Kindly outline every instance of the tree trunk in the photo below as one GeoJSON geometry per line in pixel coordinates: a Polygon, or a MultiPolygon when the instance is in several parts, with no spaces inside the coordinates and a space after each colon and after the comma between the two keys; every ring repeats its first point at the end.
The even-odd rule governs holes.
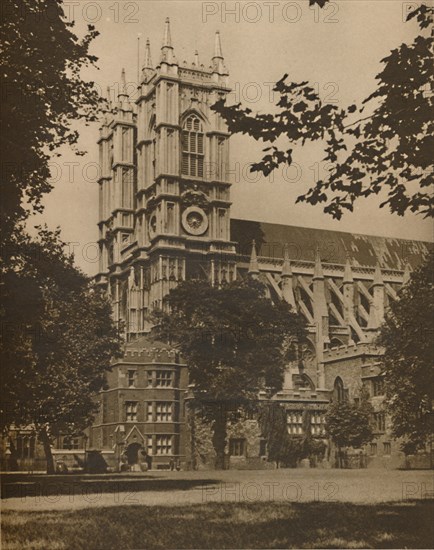
{"type": "Polygon", "coordinates": [[[215,461],[215,470],[221,470],[225,469],[225,451],[227,431],[227,425],[226,412],[219,408],[218,409],[215,414],[212,425],[213,432],[212,441],[214,449],[216,454],[215,461]]]}
{"type": "Polygon", "coordinates": [[[43,445],[46,460],[47,468],[47,474],[54,474],[55,472],[54,461],[51,449],[51,443],[47,433],[46,428],[44,428],[40,431],[39,436],[43,445]]]}

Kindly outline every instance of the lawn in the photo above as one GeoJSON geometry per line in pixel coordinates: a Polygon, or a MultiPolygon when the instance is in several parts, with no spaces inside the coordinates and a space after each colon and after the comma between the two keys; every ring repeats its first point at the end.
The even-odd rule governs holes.
{"type": "Polygon", "coordinates": [[[30,511],[72,510],[79,508],[125,505],[185,506],[213,502],[242,502],[251,503],[259,501],[310,502],[340,502],[356,504],[374,504],[411,499],[434,498],[433,471],[363,470],[328,470],[299,468],[295,469],[263,470],[255,471],[246,470],[162,472],[156,471],[143,474],[78,475],[6,474],[1,476],[3,510],[30,511]]]}
{"type": "Polygon", "coordinates": [[[206,548],[434,548],[434,534],[431,522],[434,509],[432,471],[283,469],[281,470],[205,472],[150,472],[138,474],[48,476],[39,474],[6,474],[2,476],[2,547],[11,550],[71,550],[206,548]]]}
{"type": "Polygon", "coordinates": [[[431,499],[369,505],[341,503],[305,502],[290,503],[270,502],[238,503],[234,502],[181,506],[119,506],[62,511],[28,512],[8,510],[2,514],[3,526],[2,548],[10,550],[73,550],[146,549],[203,548],[432,548],[434,532],[433,524],[434,503],[431,499]]]}

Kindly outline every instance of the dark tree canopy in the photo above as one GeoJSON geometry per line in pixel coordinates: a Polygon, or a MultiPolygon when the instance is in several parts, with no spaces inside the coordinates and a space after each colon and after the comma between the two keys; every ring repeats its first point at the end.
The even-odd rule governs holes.
{"type": "Polygon", "coordinates": [[[325,161],[330,169],[328,177],[319,181],[296,200],[313,204],[324,203],[324,211],[339,220],[345,211],[352,211],[356,200],[378,194],[384,199],[380,207],[387,206],[391,212],[403,215],[408,211],[419,213],[426,217],[434,215],[432,155],[434,149],[432,44],[431,31],[434,9],[424,4],[408,15],[408,19],[417,18],[421,34],[410,44],[402,44],[382,60],[383,69],[377,76],[377,89],[359,105],[351,105],[345,108],[323,103],[317,91],[307,82],[287,82],[287,74],[273,87],[278,96],[275,113],[254,115],[250,109],[243,109],[240,104],[228,106],[222,98],[212,108],[226,119],[230,133],[242,133],[269,144],[263,151],[266,153],[260,161],[252,164],[251,169],[267,175],[281,165],[291,165],[294,146],[320,140],[325,146],[325,161]],[[283,149],[273,144],[283,136],[289,146],[283,149]]]}
{"type": "Polygon", "coordinates": [[[280,389],[283,379],[283,367],[296,355],[296,342],[304,337],[304,324],[300,316],[292,311],[289,305],[282,301],[274,303],[266,296],[265,286],[255,281],[235,282],[219,288],[200,281],[186,281],[170,292],[167,301],[170,307],[170,313],[162,316],[158,332],[160,337],[169,338],[176,342],[189,365],[190,379],[198,391],[206,391],[207,397],[218,400],[256,399],[258,391],[266,387],[273,391],[280,389]]]}
{"type": "Polygon", "coordinates": [[[33,241],[23,234],[20,241],[19,254],[13,255],[13,265],[3,277],[2,330],[0,338],[2,399],[1,406],[2,430],[12,426],[33,426],[44,445],[47,454],[48,470],[52,469],[49,444],[53,437],[60,434],[73,434],[81,432],[91,421],[97,409],[95,395],[105,385],[105,376],[113,357],[120,353],[122,342],[111,316],[111,307],[106,297],[90,283],[89,279],[73,266],[73,258],[64,254],[64,244],[59,240],[59,235],[40,228],[38,241],[33,241]]]}
{"type": "Polygon", "coordinates": [[[373,440],[373,433],[371,425],[371,419],[372,409],[367,401],[362,399],[360,403],[351,402],[347,400],[341,401],[331,401],[325,417],[326,422],[325,427],[328,435],[338,448],[347,447],[359,448],[373,440]]]}
{"type": "Polygon", "coordinates": [[[261,431],[266,440],[268,460],[285,467],[296,467],[300,459],[309,458],[322,457],[325,449],[325,444],[319,439],[313,437],[311,427],[311,413],[307,410],[303,410],[303,435],[290,435],[288,432],[287,413],[284,407],[277,402],[271,401],[260,405],[259,423],[261,431]]]}
{"type": "Polygon", "coordinates": [[[235,407],[242,407],[256,401],[260,390],[265,390],[271,394],[282,387],[284,367],[296,356],[298,344],[305,338],[305,325],[301,317],[292,311],[289,305],[282,301],[273,303],[266,294],[265,287],[257,281],[250,280],[231,283],[219,288],[200,281],[185,281],[169,293],[167,302],[170,307],[170,314],[161,314],[158,319],[157,337],[170,340],[178,346],[189,367],[190,383],[194,384],[194,396],[197,403],[206,403],[213,426],[213,441],[217,456],[216,467],[223,468],[227,413],[235,407]]]}
{"type": "Polygon", "coordinates": [[[1,210],[2,242],[7,241],[16,224],[26,218],[30,211],[42,211],[41,197],[51,190],[49,161],[57,147],[63,144],[76,145],[79,133],[70,126],[73,120],[95,121],[98,114],[99,96],[93,83],[83,81],[80,72],[83,67],[95,63],[96,58],[89,54],[90,43],[99,33],[90,25],[86,36],[80,40],[72,31],[73,23],[68,23],[65,19],[61,0],[3,0],[2,5],[1,29],[2,33],[2,67],[3,71],[1,123],[2,129],[2,193],[1,210]]]}
{"type": "Polygon", "coordinates": [[[425,446],[434,432],[433,404],[434,394],[434,254],[430,253],[423,265],[413,272],[409,282],[401,290],[397,300],[391,303],[378,342],[385,347],[384,360],[387,407],[392,419],[392,428],[395,438],[404,437],[403,450],[407,453],[411,453],[425,446]]]}

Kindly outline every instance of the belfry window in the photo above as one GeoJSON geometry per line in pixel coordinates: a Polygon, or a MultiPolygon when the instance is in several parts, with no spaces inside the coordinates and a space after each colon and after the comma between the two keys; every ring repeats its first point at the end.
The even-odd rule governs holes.
{"type": "Polygon", "coordinates": [[[182,151],[182,157],[181,170],[182,174],[197,177],[203,177],[204,165],[204,137],[202,124],[199,118],[195,115],[190,115],[185,121],[183,126],[181,147],[182,151]]]}

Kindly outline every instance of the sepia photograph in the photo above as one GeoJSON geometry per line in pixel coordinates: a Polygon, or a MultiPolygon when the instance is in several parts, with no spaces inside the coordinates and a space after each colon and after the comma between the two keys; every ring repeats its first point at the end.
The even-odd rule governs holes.
{"type": "Polygon", "coordinates": [[[0,331],[0,413],[1,545],[5,550],[348,549],[434,549],[434,181],[433,4],[431,0],[240,0],[2,0],[0,7],[1,46],[0,331]]]}

